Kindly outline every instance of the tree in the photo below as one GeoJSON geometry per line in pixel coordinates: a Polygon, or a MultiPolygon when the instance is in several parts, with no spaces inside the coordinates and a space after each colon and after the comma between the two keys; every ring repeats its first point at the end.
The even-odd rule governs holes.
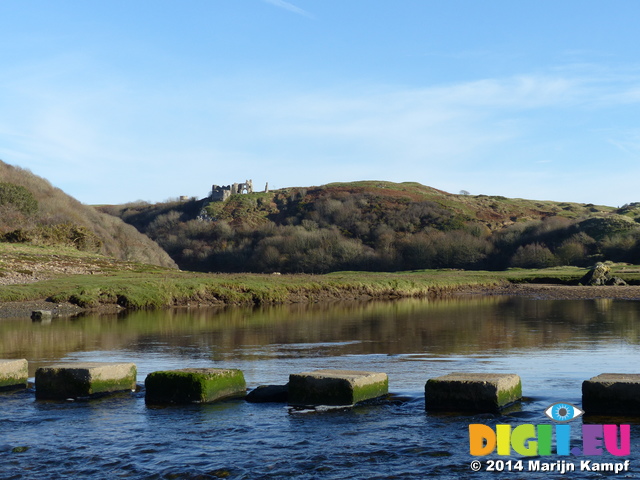
{"type": "Polygon", "coordinates": [[[529,245],[519,247],[511,260],[511,266],[523,268],[544,268],[554,266],[557,264],[557,260],[554,254],[543,244],[538,243],[528,244],[529,245]]]}

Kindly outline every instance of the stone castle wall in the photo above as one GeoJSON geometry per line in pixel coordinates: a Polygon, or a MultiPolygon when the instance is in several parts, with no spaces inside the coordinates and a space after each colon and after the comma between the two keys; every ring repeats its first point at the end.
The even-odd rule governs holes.
{"type": "Polygon", "coordinates": [[[231,185],[223,186],[213,185],[210,197],[212,201],[226,201],[231,195],[236,194],[249,193],[253,193],[253,184],[252,180],[247,180],[243,183],[235,183],[231,185]]]}

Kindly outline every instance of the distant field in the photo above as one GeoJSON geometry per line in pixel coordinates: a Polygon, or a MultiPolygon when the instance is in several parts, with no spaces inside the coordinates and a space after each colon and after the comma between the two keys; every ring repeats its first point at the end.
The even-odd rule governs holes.
{"type": "MultiPolygon", "coordinates": [[[[337,272],[325,275],[215,274],[195,273],[115,260],[100,255],[84,253],[70,248],[56,248],[0,243],[0,302],[49,299],[55,302],[69,302],[88,309],[111,303],[134,309],[204,304],[251,305],[348,299],[356,299],[365,297],[388,298],[437,296],[472,287],[487,287],[516,283],[576,283],[588,270],[575,267],[559,267],[544,269],[512,269],[498,272],[453,270],[447,269],[389,273],[357,272],[337,272]]],[[[612,268],[616,274],[631,282],[640,283],[640,266],[617,265],[612,268]]]]}

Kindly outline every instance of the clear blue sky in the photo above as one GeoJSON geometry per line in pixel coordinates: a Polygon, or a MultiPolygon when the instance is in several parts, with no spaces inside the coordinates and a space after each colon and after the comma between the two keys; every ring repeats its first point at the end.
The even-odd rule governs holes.
{"type": "Polygon", "coordinates": [[[32,170],[84,203],[121,203],[138,200],[158,201],[181,195],[205,197],[213,184],[226,184],[252,178],[256,188],[317,185],[337,181],[367,180],[416,181],[445,191],[614,205],[639,201],[640,157],[640,3],[636,0],[597,1],[549,0],[171,0],[1,0],[0,5],[0,160],[32,170]]]}

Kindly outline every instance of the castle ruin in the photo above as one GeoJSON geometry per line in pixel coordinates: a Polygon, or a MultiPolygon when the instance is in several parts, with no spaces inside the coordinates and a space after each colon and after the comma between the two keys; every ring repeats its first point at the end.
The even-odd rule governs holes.
{"type": "Polygon", "coordinates": [[[231,195],[238,194],[249,193],[253,193],[253,185],[252,180],[247,180],[243,183],[235,183],[229,186],[223,186],[213,185],[210,197],[211,201],[226,201],[231,195]]]}

